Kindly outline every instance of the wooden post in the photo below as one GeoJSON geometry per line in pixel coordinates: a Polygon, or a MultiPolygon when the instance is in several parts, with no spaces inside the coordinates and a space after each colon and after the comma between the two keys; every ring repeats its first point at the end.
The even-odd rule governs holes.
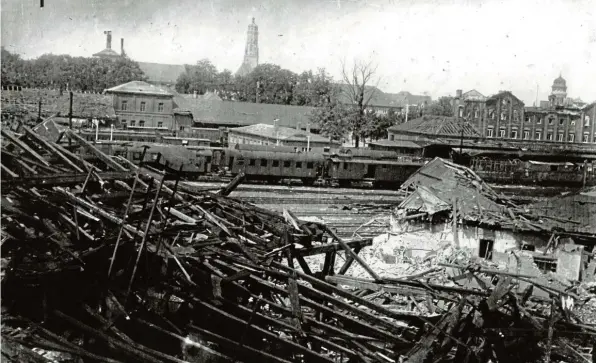
{"type": "MultiPolygon", "coordinates": [[[[69,93],[69,129],[72,130],[72,113],[73,97],[73,93],[71,90],[69,93]]],[[[69,146],[71,145],[72,141],[69,137],[69,146]]]]}
{"type": "Polygon", "coordinates": [[[452,222],[453,242],[455,247],[459,247],[459,241],[457,227],[457,199],[454,199],[453,201],[452,216],[453,214],[452,222]]]}

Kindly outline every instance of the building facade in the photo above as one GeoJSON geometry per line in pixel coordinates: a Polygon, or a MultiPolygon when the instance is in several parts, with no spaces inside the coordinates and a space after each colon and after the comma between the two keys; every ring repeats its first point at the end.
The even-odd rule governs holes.
{"type": "Polygon", "coordinates": [[[593,103],[587,105],[582,108],[581,113],[580,120],[578,123],[578,128],[582,138],[582,142],[587,142],[596,143],[596,102],[591,102],[593,103]]]}
{"type": "Polygon", "coordinates": [[[266,124],[255,124],[255,125],[233,128],[228,129],[228,145],[232,148],[239,144],[286,146],[293,147],[297,151],[304,151],[322,148],[339,146],[338,144],[331,142],[329,138],[303,131],[303,130],[266,124]]]}
{"type": "Polygon", "coordinates": [[[117,117],[123,128],[144,130],[148,129],[159,130],[178,130],[177,126],[174,121],[173,110],[174,107],[173,94],[142,81],[132,81],[106,90],[106,93],[112,95],[112,103],[117,117]]]}

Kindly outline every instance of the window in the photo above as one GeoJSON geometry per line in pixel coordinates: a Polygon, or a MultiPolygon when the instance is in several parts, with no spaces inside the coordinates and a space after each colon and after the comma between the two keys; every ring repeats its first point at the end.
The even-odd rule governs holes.
{"type": "Polygon", "coordinates": [[[493,136],[493,130],[492,128],[488,128],[487,131],[487,137],[492,138],[493,136]]]}
{"type": "Polygon", "coordinates": [[[558,136],[558,140],[559,142],[563,142],[564,140],[564,135],[563,133],[559,133],[558,136]]]}
{"type": "Polygon", "coordinates": [[[570,123],[573,127],[574,126],[576,125],[576,120],[574,119],[575,120],[571,120],[570,123]]]}
{"type": "Polygon", "coordinates": [[[494,120],[495,118],[495,111],[494,109],[490,109],[488,112],[488,114],[489,118],[494,120]]]}
{"type": "Polygon", "coordinates": [[[267,160],[268,159],[261,159],[260,166],[262,167],[266,167],[268,163],[267,160]]]}
{"type": "Polygon", "coordinates": [[[180,126],[179,129],[180,131],[184,131],[184,126],[180,126]]]}
{"type": "Polygon", "coordinates": [[[539,117],[537,121],[537,124],[542,124],[543,118],[541,117],[539,117]]]}
{"type": "Polygon", "coordinates": [[[516,110],[514,110],[513,113],[513,120],[515,121],[519,121],[519,112],[516,110]]]}
{"type": "Polygon", "coordinates": [[[307,162],[307,169],[313,169],[314,165],[314,162],[307,162]]]}
{"type": "Polygon", "coordinates": [[[510,138],[515,139],[517,139],[517,130],[512,130],[510,136],[510,138]]]}
{"type": "Polygon", "coordinates": [[[527,140],[531,137],[529,136],[530,134],[529,130],[524,130],[523,137],[524,140],[527,140]]]}
{"type": "Polygon", "coordinates": [[[492,260],[493,249],[494,241],[489,239],[480,239],[479,244],[479,257],[482,258],[489,260],[492,260]]]}
{"type": "Polygon", "coordinates": [[[132,153],[133,161],[140,161],[142,154],[141,152],[134,152],[132,153]]]}
{"type": "Polygon", "coordinates": [[[164,110],[164,103],[158,103],[158,112],[163,112],[164,110]]]}
{"type": "Polygon", "coordinates": [[[343,162],[342,165],[343,163],[343,169],[346,170],[348,169],[348,165],[347,162],[343,162]]]}
{"type": "Polygon", "coordinates": [[[549,132],[548,134],[547,132],[547,140],[549,141],[553,141],[553,133],[549,132]]]}
{"type": "Polygon", "coordinates": [[[541,133],[540,131],[536,131],[535,135],[535,139],[537,140],[541,140],[541,133]]]}
{"type": "Polygon", "coordinates": [[[505,121],[506,119],[506,113],[507,112],[503,111],[501,113],[500,119],[501,121],[505,121]]]}
{"type": "Polygon", "coordinates": [[[296,168],[298,169],[302,168],[302,162],[298,161],[296,163],[296,168]]]}
{"type": "Polygon", "coordinates": [[[505,129],[500,129],[500,135],[499,133],[500,138],[505,138],[506,133],[505,129]]]}
{"type": "Polygon", "coordinates": [[[256,159],[249,159],[249,166],[255,166],[256,164],[256,159]]]}
{"type": "Polygon", "coordinates": [[[570,142],[574,142],[575,134],[571,133],[568,136],[568,141],[570,142]]]}
{"type": "Polygon", "coordinates": [[[272,163],[272,167],[279,167],[279,160],[273,160],[272,163]]]}
{"type": "Polygon", "coordinates": [[[588,133],[584,133],[583,136],[582,142],[586,143],[589,142],[589,135],[588,133]]]}
{"type": "Polygon", "coordinates": [[[122,101],[121,104],[121,110],[126,111],[127,109],[127,101],[122,101]]]}
{"type": "Polygon", "coordinates": [[[479,116],[479,111],[476,107],[474,110],[474,118],[478,118],[479,116]]]}
{"type": "Polygon", "coordinates": [[[590,116],[586,115],[584,118],[584,126],[590,126],[590,116]]]}
{"type": "Polygon", "coordinates": [[[559,121],[559,125],[564,125],[565,119],[564,118],[560,118],[559,121]]]}
{"type": "Polygon", "coordinates": [[[554,120],[552,117],[548,119],[548,125],[553,125],[554,121],[554,120]]]}
{"type": "Polygon", "coordinates": [[[459,113],[458,111],[459,117],[463,117],[463,108],[461,105],[459,108],[459,113]]]}
{"type": "Polygon", "coordinates": [[[121,120],[121,124],[124,130],[125,129],[127,128],[127,120],[121,120]]]}
{"type": "Polygon", "coordinates": [[[390,135],[390,140],[393,141],[394,141],[394,135],[392,135],[394,134],[390,135]]]}
{"type": "Polygon", "coordinates": [[[140,111],[143,112],[146,110],[146,102],[141,102],[140,105],[140,111]]]}
{"type": "Polygon", "coordinates": [[[161,121],[157,123],[157,127],[160,128],[164,127],[163,126],[163,121],[162,123],[161,121]]]}
{"type": "Polygon", "coordinates": [[[145,127],[145,121],[141,120],[139,122],[139,127],[145,127]]]}
{"type": "Polygon", "coordinates": [[[284,168],[291,167],[291,161],[285,160],[283,166],[284,168]]]}
{"type": "Polygon", "coordinates": [[[136,125],[136,121],[135,120],[131,120],[130,122],[130,126],[133,127],[137,126],[136,125]]]}
{"type": "Polygon", "coordinates": [[[526,116],[525,118],[525,122],[530,122],[530,116],[526,116]]]}

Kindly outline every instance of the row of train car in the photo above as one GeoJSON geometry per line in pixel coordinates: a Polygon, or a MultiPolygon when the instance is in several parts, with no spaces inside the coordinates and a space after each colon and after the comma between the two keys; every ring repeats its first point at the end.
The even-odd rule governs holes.
{"type": "Polygon", "coordinates": [[[236,145],[232,148],[197,146],[182,146],[167,144],[136,142],[99,142],[95,145],[109,155],[122,157],[136,164],[140,163],[179,172],[187,179],[196,179],[206,175],[224,175],[233,177],[241,172],[245,174],[247,181],[256,182],[277,183],[283,180],[299,180],[305,185],[312,185],[318,182],[328,185],[348,186],[363,183],[369,183],[376,187],[397,188],[413,173],[421,167],[428,159],[399,154],[392,152],[345,148],[334,150],[324,149],[307,152],[297,152],[293,148],[256,145],[236,145]]]}
{"type": "MultiPolygon", "coordinates": [[[[120,156],[136,164],[141,162],[158,167],[180,172],[183,177],[193,180],[205,176],[234,176],[241,172],[245,173],[248,182],[278,183],[282,180],[300,180],[305,185],[321,184],[347,186],[365,183],[384,188],[397,188],[411,175],[431,159],[388,151],[371,150],[366,148],[315,149],[308,152],[301,152],[292,147],[238,144],[231,148],[215,147],[202,144],[179,145],[168,143],[129,141],[99,141],[95,143],[105,152],[111,155],[120,156]]],[[[593,163],[548,162],[513,160],[499,160],[483,157],[475,157],[465,164],[489,183],[507,184],[574,185],[596,185],[596,169],[593,163]]]]}

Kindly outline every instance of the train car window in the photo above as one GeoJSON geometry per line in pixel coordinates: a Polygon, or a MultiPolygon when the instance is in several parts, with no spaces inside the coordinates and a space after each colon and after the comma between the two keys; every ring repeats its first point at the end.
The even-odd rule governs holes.
{"type": "Polygon", "coordinates": [[[283,166],[286,167],[290,167],[291,165],[291,161],[289,161],[285,160],[283,166]]]}
{"type": "Polygon", "coordinates": [[[142,153],[140,152],[134,152],[132,153],[133,161],[139,161],[141,158],[142,153]]]}
{"type": "Polygon", "coordinates": [[[273,160],[272,162],[272,166],[275,167],[279,167],[279,160],[273,160]]]}
{"type": "Polygon", "coordinates": [[[307,162],[307,169],[313,169],[314,165],[314,163],[312,162],[307,162]]]}
{"type": "Polygon", "coordinates": [[[261,163],[259,164],[263,167],[266,167],[267,165],[267,161],[268,163],[267,159],[261,159],[261,163]]]}
{"type": "Polygon", "coordinates": [[[298,169],[302,168],[302,162],[298,161],[296,163],[296,168],[298,169]]]}
{"type": "Polygon", "coordinates": [[[256,159],[250,159],[249,162],[249,166],[255,166],[256,162],[256,159]]]}

